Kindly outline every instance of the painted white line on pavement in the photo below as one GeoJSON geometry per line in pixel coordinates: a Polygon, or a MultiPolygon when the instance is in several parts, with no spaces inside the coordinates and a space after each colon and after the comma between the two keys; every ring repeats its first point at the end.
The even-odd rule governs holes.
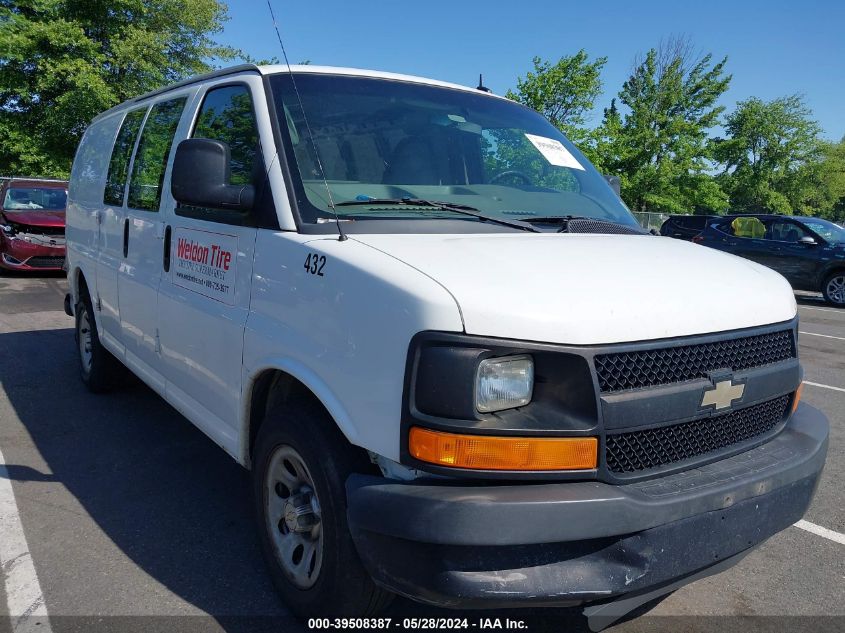
{"type": "Polygon", "coordinates": [[[817,535],[838,543],[845,545],[845,534],[839,533],[807,521],[802,519],[795,523],[794,526],[817,535]]]}
{"type": "Polygon", "coordinates": [[[808,306],[799,304],[798,307],[801,308],[811,310],[831,312],[840,314],[845,315],[845,310],[836,309],[830,308],[821,308],[808,306]]]}
{"type": "Polygon", "coordinates": [[[845,392],[845,388],[838,387],[807,381],[806,380],[802,383],[809,385],[817,387],[829,389],[842,392],[845,392]]]}
{"type": "Polygon", "coordinates": [[[803,331],[799,331],[799,334],[803,335],[807,335],[827,338],[841,340],[845,341],[845,337],[842,337],[830,335],[815,333],[803,331]]]}
{"type": "Polygon", "coordinates": [[[15,499],[11,480],[2,452],[0,452],[0,571],[3,577],[12,633],[50,633],[51,630],[43,594],[38,581],[34,565],[26,540],[15,499]]]}

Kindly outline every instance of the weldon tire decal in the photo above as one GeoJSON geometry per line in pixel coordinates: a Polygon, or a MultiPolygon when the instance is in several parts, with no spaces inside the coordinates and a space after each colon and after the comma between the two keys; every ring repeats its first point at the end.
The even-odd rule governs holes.
{"type": "Polygon", "coordinates": [[[184,228],[174,227],[171,241],[172,247],[170,270],[171,281],[174,285],[230,305],[234,305],[236,288],[237,270],[238,236],[184,228]]]}

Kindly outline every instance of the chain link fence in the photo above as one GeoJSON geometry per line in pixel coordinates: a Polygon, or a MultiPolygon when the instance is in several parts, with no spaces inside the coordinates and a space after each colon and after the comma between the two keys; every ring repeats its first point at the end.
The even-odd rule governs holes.
{"type": "Polygon", "coordinates": [[[659,230],[664,222],[669,218],[671,214],[654,212],[632,212],[642,227],[646,229],[652,229],[659,230]]]}

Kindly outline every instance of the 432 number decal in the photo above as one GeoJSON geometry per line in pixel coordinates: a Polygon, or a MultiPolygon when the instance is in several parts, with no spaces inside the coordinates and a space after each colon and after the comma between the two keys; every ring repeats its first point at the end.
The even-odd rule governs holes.
{"type": "Polygon", "coordinates": [[[315,253],[312,253],[307,256],[304,265],[306,272],[320,277],[324,276],[323,270],[326,263],[326,257],[323,255],[319,255],[315,253]]]}

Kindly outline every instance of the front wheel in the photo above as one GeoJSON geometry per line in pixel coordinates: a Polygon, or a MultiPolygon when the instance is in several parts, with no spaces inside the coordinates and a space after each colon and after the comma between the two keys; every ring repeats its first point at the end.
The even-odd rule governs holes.
{"type": "Polygon", "coordinates": [[[841,307],[845,307],[845,271],[836,271],[828,276],[823,283],[822,292],[824,298],[829,304],[841,307]]]}
{"type": "Polygon", "coordinates": [[[392,595],[376,586],[362,565],[350,534],[346,516],[345,480],[352,472],[366,472],[372,467],[359,450],[349,445],[319,404],[311,401],[281,404],[271,411],[260,428],[255,447],[253,470],[254,499],[262,549],[275,585],[286,604],[295,614],[303,618],[318,616],[356,617],[374,615],[390,602],[392,595]]]}

